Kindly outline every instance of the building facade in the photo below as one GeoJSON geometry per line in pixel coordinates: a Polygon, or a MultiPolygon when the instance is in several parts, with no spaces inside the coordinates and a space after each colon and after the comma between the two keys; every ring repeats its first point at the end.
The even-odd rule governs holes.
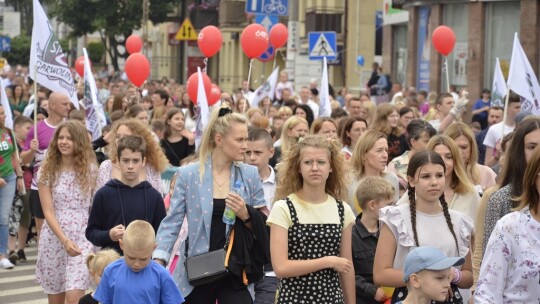
{"type": "Polygon", "coordinates": [[[385,47],[383,49],[383,61],[392,69],[392,78],[405,85],[437,92],[446,91],[447,84],[444,72],[445,65],[443,56],[438,53],[432,45],[431,38],[434,29],[440,25],[446,25],[453,29],[456,37],[456,45],[447,58],[449,75],[449,84],[457,88],[467,87],[473,98],[479,97],[483,88],[491,89],[496,58],[500,60],[503,73],[507,76],[513,45],[514,33],[518,33],[522,45],[533,68],[538,73],[540,61],[539,45],[540,21],[540,0],[504,1],[459,0],[447,1],[432,0],[416,1],[402,0],[393,2],[402,5],[403,11],[394,10],[391,1],[385,0],[386,10],[391,17],[385,21],[383,33],[385,47]],[[391,20],[397,14],[408,15],[408,19],[391,20]]]}

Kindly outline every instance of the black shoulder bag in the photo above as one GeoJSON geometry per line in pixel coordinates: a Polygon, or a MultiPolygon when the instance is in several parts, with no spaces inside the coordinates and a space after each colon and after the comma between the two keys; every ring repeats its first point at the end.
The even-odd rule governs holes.
{"type": "MultiPolygon", "coordinates": [[[[234,240],[234,228],[231,228],[227,236],[227,240],[225,242],[224,248],[188,258],[189,238],[186,239],[185,246],[185,265],[188,281],[193,286],[199,286],[214,282],[224,277],[228,274],[228,263],[234,240]]],[[[235,175],[235,182],[237,179],[238,168],[236,168],[235,175]]]]}

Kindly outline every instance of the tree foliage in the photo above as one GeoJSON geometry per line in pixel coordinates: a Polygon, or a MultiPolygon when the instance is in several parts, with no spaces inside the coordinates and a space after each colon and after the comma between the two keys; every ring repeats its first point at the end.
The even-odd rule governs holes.
{"type": "MultiPolygon", "coordinates": [[[[76,37],[95,32],[99,32],[104,46],[108,46],[106,50],[111,58],[114,69],[119,70],[117,59],[121,57],[126,58],[127,54],[123,47],[118,48],[125,45],[125,39],[135,30],[141,28],[143,16],[143,1],[139,0],[63,0],[61,1],[50,1],[51,15],[58,17],[59,20],[69,25],[72,29],[71,36],[76,37]]],[[[149,16],[149,20],[156,24],[163,22],[168,14],[172,12],[178,0],[148,0],[150,4],[149,16]]]]}
{"type": "Polygon", "coordinates": [[[105,50],[103,45],[101,43],[91,42],[86,46],[88,53],[89,59],[90,59],[92,63],[97,64],[101,63],[102,61],[105,50]]]}
{"type": "Polygon", "coordinates": [[[22,34],[11,40],[11,48],[10,52],[7,52],[3,54],[6,59],[11,66],[14,66],[18,64],[25,65],[29,64],[30,53],[31,37],[26,35],[22,34]]]}

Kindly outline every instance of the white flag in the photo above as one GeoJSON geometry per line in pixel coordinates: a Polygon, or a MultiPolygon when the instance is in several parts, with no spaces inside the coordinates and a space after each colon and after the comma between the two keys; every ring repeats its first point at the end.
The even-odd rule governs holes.
{"type": "Polygon", "coordinates": [[[508,91],[505,79],[500,66],[499,58],[497,56],[494,72],[491,97],[492,101],[491,102],[491,106],[504,107],[504,98],[508,91]]]}
{"type": "Polygon", "coordinates": [[[2,80],[0,78],[0,93],[1,105],[3,106],[5,113],[5,119],[4,126],[9,129],[13,130],[13,121],[12,112],[10,106],[9,101],[6,94],[4,84],[2,80]]]}
{"type": "Polygon", "coordinates": [[[36,82],[52,91],[66,94],[74,105],[76,109],[80,109],[77,98],[77,92],[74,83],[72,74],[68,66],[62,49],[49,21],[38,0],[33,0],[33,25],[31,47],[29,70],[29,76],[36,82]],[[36,69],[35,76],[34,80],[34,69],[36,69]]]}
{"type": "Polygon", "coordinates": [[[202,140],[202,136],[208,124],[209,112],[208,102],[205,90],[200,67],[197,68],[198,78],[198,82],[197,103],[198,113],[195,132],[195,144],[197,150],[202,140]]]}
{"type": "Polygon", "coordinates": [[[509,75],[507,84],[509,89],[513,91],[525,99],[522,104],[522,111],[531,112],[535,115],[540,115],[540,86],[537,78],[531,66],[525,53],[520,44],[517,33],[516,32],[514,40],[511,60],[510,63],[509,75]]]}
{"type": "Polygon", "coordinates": [[[267,96],[272,100],[273,100],[277,83],[279,71],[279,68],[275,68],[274,70],[267,79],[265,83],[258,87],[255,92],[251,95],[250,99],[250,103],[251,107],[257,107],[262,99],[267,96]]]}
{"type": "Polygon", "coordinates": [[[329,85],[328,76],[327,61],[325,56],[323,59],[323,67],[322,76],[320,84],[319,100],[320,104],[319,113],[319,117],[330,117],[331,113],[331,102],[329,92],[329,85]]]}
{"type": "Polygon", "coordinates": [[[90,62],[88,56],[86,48],[83,48],[84,58],[85,58],[84,65],[84,92],[83,103],[85,107],[86,115],[86,125],[87,129],[91,132],[93,141],[97,139],[101,136],[101,128],[106,125],[105,114],[104,116],[102,105],[98,102],[97,97],[97,89],[92,71],[90,66],[90,62]]]}

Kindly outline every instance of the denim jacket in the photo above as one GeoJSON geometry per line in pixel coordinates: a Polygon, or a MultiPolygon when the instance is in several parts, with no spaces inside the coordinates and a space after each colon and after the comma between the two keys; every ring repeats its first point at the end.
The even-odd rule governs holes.
{"type": "MultiPolygon", "coordinates": [[[[153,258],[169,261],[174,244],[178,236],[185,216],[187,215],[189,244],[188,257],[199,255],[209,251],[210,236],[213,207],[213,188],[212,165],[211,157],[207,157],[204,165],[205,169],[201,184],[199,174],[199,162],[180,167],[177,172],[177,177],[173,194],[170,200],[170,206],[169,213],[162,221],[156,236],[157,247],[153,254],[153,258]]],[[[247,204],[257,208],[265,207],[264,193],[260,177],[256,167],[241,163],[232,163],[230,170],[230,185],[231,191],[236,179],[242,181],[241,195],[247,204]]],[[[178,262],[173,274],[173,278],[177,284],[183,296],[186,297],[193,289],[188,280],[184,265],[185,259],[184,255],[185,249],[184,241],[180,246],[180,254],[178,262]]]]}

